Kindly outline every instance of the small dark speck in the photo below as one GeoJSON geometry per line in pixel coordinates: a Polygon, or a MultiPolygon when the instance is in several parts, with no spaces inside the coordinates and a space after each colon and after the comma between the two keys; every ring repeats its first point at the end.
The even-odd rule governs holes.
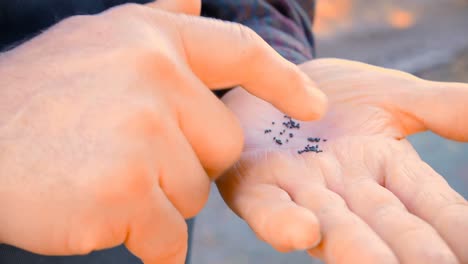
{"type": "Polygon", "coordinates": [[[279,139],[277,139],[275,140],[278,145],[282,145],[283,144],[281,140],[279,139]]]}
{"type": "Polygon", "coordinates": [[[324,142],[328,141],[326,140],[328,139],[323,139],[324,142]]]}
{"type": "Polygon", "coordinates": [[[275,125],[275,122],[272,122],[272,125],[275,125]]]}
{"type": "Polygon", "coordinates": [[[293,138],[293,134],[291,133],[289,133],[289,137],[292,138],[293,138]]]}

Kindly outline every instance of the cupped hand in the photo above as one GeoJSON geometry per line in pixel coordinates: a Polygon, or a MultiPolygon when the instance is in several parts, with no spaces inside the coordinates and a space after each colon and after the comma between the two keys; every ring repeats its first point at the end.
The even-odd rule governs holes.
{"type": "Polygon", "coordinates": [[[468,141],[468,85],[459,83],[440,83],[423,80],[406,73],[338,59],[321,59],[308,62],[301,67],[329,97],[329,110],[320,121],[295,123],[292,127],[289,118],[264,101],[250,96],[241,90],[233,90],[222,99],[241,121],[245,135],[245,148],[240,161],[216,182],[226,203],[249,224],[258,237],[281,251],[308,249],[310,254],[331,263],[468,263],[468,202],[452,189],[443,178],[422,160],[405,137],[429,129],[447,138],[460,141],[468,141]]]}
{"type": "Polygon", "coordinates": [[[85,254],[91,251],[115,246],[123,243],[146,263],[183,263],[187,246],[187,233],[184,219],[195,215],[207,200],[210,182],[237,160],[241,153],[243,134],[236,118],[209,90],[240,84],[251,93],[268,101],[297,118],[312,119],[321,115],[325,104],[324,96],[298,68],[281,57],[252,31],[237,24],[172,13],[160,9],[197,14],[201,1],[178,1],[166,0],[147,5],[123,5],[94,16],[78,16],[67,19],[19,47],[0,55],[0,242],[16,246],[39,254],[64,255],[85,254]],[[317,101],[318,106],[306,105],[309,100],[317,101]],[[288,93],[282,88],[289,84],[288,93]]]}

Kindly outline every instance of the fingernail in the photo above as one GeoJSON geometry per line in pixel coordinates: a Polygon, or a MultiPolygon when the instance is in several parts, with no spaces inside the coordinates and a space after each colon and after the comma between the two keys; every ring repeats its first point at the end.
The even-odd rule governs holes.
{"type": "Polygon", "coordinates": [[[301,72],[301,76],[304,81],[306,85],[306,90],[309,95],[309,102],[307,102],[310,106],[311,107],[314,114],[313,120],[315,120],[319,119],[325,114],[327,107],[328,103],[328,99],[326,95],[319,88],[305,73],[301,72]]]}

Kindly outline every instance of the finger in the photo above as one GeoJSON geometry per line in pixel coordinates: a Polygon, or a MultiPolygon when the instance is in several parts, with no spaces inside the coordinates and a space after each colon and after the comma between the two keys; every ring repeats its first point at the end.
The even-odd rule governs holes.
{"type": "Polygon", "coordinates": [[[446,241],[458,258],[461,263],[468,263],[468,253],[465,248],[468,243],[468,208],[468,202],[450,187],[444,179],[429,166],[418,158],[404,158],[406,159],[390,161],[386,170],[386,187],[396,195],[403,202],[410,212],[418,216],[433,226],[442,237],[446,241]]]}
{"type": "Polygon", "coordinates": [[[361,220],[348,209],[344,201],[337,193],[333,192],[326,187],[327,183],[333,182],[335,178],[340,178],[340,172],[333,157],[325,153],[321,155],[311,153],[297,156],[289,162],[287,158],[275,159],[272,164],[276,165],[273,173],[278,174],[277,180],[282,188],[289,194],[295,203],[315,213],[319,220],[322,234],[322,241],[317,248],[309,250],[309,254],[322,259],[329,263],[350,263],[350,259],[355,263],[397,263],[396,257],[380,238],[361,220]],[[331,174],[324,178],[323,171],[331,174]],[[288,177],[284,177],[284,173],[289,173],[288,177]]]}
{"type": "Polygon", "coordinates": [[[431,226],[419,218],[409,213],[401,202],[388,190],[381,186],[370,177],[348,183],[345,187],[345,198],[350,209],[368,223],[372,228],[392,249],[402,263],[457,263],[457,259],[448,246],[431,226]]]}
{"type": "Polygon", "coordinates": [[[202,208],[208,199],[210,186],[210,180],[199,161],[196,154],[187,140],[177,126],[171,122],[164,122],[165,130],[156,134],[158,138],[156,145],[154,146],[155,150],[159,150],[156,159],[153,163],[163,163],[162,167],[159,173],[159,184],[167,197],[181,214],[186,218],[194,217],[202,208]]]}
{"type": "Polygon", "coordinates": [[[188,237],[187,226],[183,218],[164,195],[161,189],[157,186],[147,201],[142,201],[142,204],[151,206],[143,206],[135,211],[135,217],[130,224],[128,237],[125,244],[130,251],[141,259],[146,264],[184,264],[187,250],[188,237]]]}
{"type": "Polygon", "coordinates": [[[188,15],[192,15],[199,16],[201,12],[201,0],[158,0],[153,2],[146,4],[147,6],[155,8],[164,10],[170,12],[179,13],[183,13],[188,15]]]}
{"type": "Polygon", "coordinates": [[[223,198],[232,210],[242,218],[243,218],[256,234],[258,238],[266,242],[279,251],[284,252],[295,250],[303,250],[314,247],[320,240],[320,234],[318,221],[314,214],[308,210],[299,206],[294,203],[286,192],[274,185],[262,184],[254,184],[244,185],[240,184],[235,180],[239,175],[234,176],[228,174],[236,172],[232,171],[216,182],[223,198]]]}
{"type": "Polygon", "coordinates": [[[293,199],[296,203],[313,211],[317,216],[321,225],[322,237],[322,242],[318,247],[310,250],[309,254],[323,259],[328,263],[336,264],[347,263],[351,260],[356,263],[398,263],[396,257],[388,247],[365,223],[349,210],[341,197],[322,186],[306,184],[299,184],[292,187],[288,190],[293,199]]]}
{"type": "Polygon", "coordinates": [[[421,122],[425,128],[430,130],[446,138],[466,142],[468,141],[468,122],[465,121],[468,114],[468,109],[467,105],[468,99],[468,84],[460,83],[449,83],[426,81],[422,81],[420,89],[414,89],[410,96],[403,97],[399,99],[402,108],[421,122]]]}
{"type": "Polygon", "coordinates": [[[172,94],[170,99],[177,109],[179,125],[183,133],[193,149],[208,175],[213,179],[217,177],[235,163],[239,158],[243,148],[243,132],[238,120],[228,109],[189,69],[185,69],[180,78],[178,84],[179,88],[172,94]]]}
{"type": "Polygon", "coordinates": [[[252,94],[271,103],[282,111],[297,119],[304,120],[316,119],[322,116],[326,107],[326,97],[298,67],[284,59],[252,30],[239,24],[203,18],[194,19],[187,17],[179,17],[171,21],[178,27],[178,36],[182,38],[183,50],[185,58],[193,71],[209,88],[225,88],[240,85],[252,94]]]}

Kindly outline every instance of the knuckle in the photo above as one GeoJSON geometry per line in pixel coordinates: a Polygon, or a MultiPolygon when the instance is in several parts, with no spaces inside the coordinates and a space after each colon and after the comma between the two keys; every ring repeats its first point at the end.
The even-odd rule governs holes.
{"type": "Polygon", "coordinates": [[[191,217],[190,218],[195,216],[203,209],[207,202],[209,197],[209,190],[210,188],[209,183],[207,187],[208,191],[203,193],[200,199],[198,199],[195,203],[191,212],[188,212],[187,217],[191,217]]]}
{"type": "MultiPolygon", "coordinates": [[[[188,248],[188,226],[184,223],[173,226],[173,235],[172,239],[165,244],[163,250],[159,250],[156,255],[158,259],[168,259],[174,256],[180,255],[182,252],[186,252],[188,248]]],[[[156,251],[152,247],[148,252],[156,251]]]]}
{"type": "Polygon", "coordinates": [[[80,230],[78,229],[72,229],[67,242],[67,249],[69,253],[73,254],[82,255],[86,255],[90,253],[94,250],[96,249],[95,246],[94,240],[87,238],[83,235],[84,234],[75,230],[80,230]]]}
{"type": "Polygon", "coordinates": [[[117,142],[116,145],[105,150],[105,154],[111,158],[112,162],[103,169],[100,173],[102,177],[96,177],[96,181],[89,193],[96,203],[101,205],[118,204],[124,201],[131,199],[137,200],[143,196],[151,192],[151,189],[154,184],[152,176],[154,173],[155,167],[147,153],[153,153],[155,146],[153,143],[158,138],[167,138],[172,135],[167,127],[169,118],[163,117],[164,113],[153,108],[139,106],[137,110],[134,107],[122,106],[126,110],[121,112],[122,117],[117,121],[111,142],[117,142]],[[130,113],[122,113],[126,111],[130,113]]]}
{"type": "Polygon", "coordinates": [[[127,142],[128,145],[123,146],[123,151],[139,153],[140,152],[145,153],[147,148],[149,147],[148,143],[153,142],[158,137],[170,137],[172,124],[171,113],[168,106],[140,106],[131,106],[127,107],[127,113],[121,115],[124,115],[116,126],[117,135],[122,142],[127,142]]]}
{"type": "Polygon", "coordinates": [[[157,76],[161,77],[174,79],[181,75],[181,66],[177,63],[176,59],[172,57],[169,53],[158,50],[159,51],[149,51],[151,59],[147,59],[144,66],[149,66],[152,71],[157,74],[157,76]]]}
{"type": "Polygon", "coordinates": [[[165,48],[158,48],[152,47],[144,43],[140,43],[137,48],[133,47],[128,52],[127,56],[131,57],[126,61],[134,61],[135,63],[134,72],[141,77],[154,81],[160,82],[163,80],[168,80],[173,81],[178,80],[182,73],[182,67],[175,57],[165,48]]]}

